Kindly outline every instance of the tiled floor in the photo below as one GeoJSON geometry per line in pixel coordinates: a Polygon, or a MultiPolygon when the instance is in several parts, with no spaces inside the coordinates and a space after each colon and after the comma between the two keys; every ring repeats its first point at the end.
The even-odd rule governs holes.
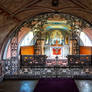
{"type": "MultiPolygon", "coordinates": [[[[34,89],[38,81],[36,80],[16,80],[10,81],[12,80],[6,80],[8,81],[4,81],[0,83],[0,92],[33,92],[34,89]]],[[[79,88],[80,92],[92,92],[92,80],[75,80],[76,83],[78,88],[79,88]]]]}
{"type": "Polygon", "coordinates": [[[30,80],[20,81],[16,80],[12,81],[10,80],[6,80],[8,81],[4,81],[0,83],[0,92],[33,92],[34,88],[36,85],[38,81],[37,80],[33,80],[29,81],[30,80]]]}
{"type": "Polygon", "coordinates": [[[76,84],[79,89],[80,92],[92,92],[92,80],[75,80],[76,84]]]}

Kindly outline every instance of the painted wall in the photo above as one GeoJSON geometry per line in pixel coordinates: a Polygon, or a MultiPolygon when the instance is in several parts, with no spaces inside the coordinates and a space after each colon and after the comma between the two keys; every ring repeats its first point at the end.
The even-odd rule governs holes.
{"type": "Polygon", "coordinates": [[[22,54],[20,55],[33,55],[34,53],[34,46],[25,46],[21,47],[20,53],[22,54]]]}
{"type": "Polygon", "coordinates": [[[32,40],[33,38],[33,32],[30,31],[23,39],[20,45],[21,46],[29,46],[33,44],[32,40]]]}
{"type": "Polygon", "coordinates": [[[80,54],[85,55],[92,55],[92,47],[84,46],[80,46],[80,54]]]}
{"type": "Polygon", "coordinates": [[[83,32],[81,32],[80,35],[80,46],[92,46],[92,40],[83,32]]]}

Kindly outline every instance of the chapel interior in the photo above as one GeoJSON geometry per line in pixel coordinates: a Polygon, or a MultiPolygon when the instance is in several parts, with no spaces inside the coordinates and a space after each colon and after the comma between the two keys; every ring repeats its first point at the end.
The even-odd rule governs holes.
{"type": "Polygon", "coordinates": [[[44,0],[10,0],[0,0],[0,92],[92,92],[91,83],[92,85],[92,29],[92,5],[91,7],[92,1],[90,0],[48,0],[50,1],[44,0]]]}

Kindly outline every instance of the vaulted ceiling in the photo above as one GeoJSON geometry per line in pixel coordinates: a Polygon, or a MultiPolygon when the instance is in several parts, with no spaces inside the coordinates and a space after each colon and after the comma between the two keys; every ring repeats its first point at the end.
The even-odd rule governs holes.
{"type": "Polygon", "coordinates": [[[4,40],[13,29],[20,24],[25,20],[29,18],[30,17],[34,16],[41,13],[48,12],[60,12],[75,15],[73,16],[77,16],[80,17],[84,19],[90,23],[92,24],[92,0],[58,0],[59,2],[58,6],[52,6],[52,1],[54,0],[0,0],[0,47],[1,45],[2,44],[4,40]]]}

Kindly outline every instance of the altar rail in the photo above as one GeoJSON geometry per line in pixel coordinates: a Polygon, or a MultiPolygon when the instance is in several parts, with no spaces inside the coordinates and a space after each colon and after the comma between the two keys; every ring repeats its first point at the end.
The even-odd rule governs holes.
{"type": "Polygon", "coordinates": [[[27,80],[32,79],[30,80],[34,79],[32,80],[37,80],[41,78],[52,78],[50,79],[55,78],[61,78],[59,79],[63,78],[61,79],[69,78],[81,80],[92,80],[92,76],[88,75],[79,75],[69,76],[55,77],[50,77],[52,76],[48,77],[49,76],[45,77],[38,76],[24,75],[5,75],[4,79],[8,80],[12,79],[10,80],[27,80]]]}
{"type": "MultiPolygon", "coordinates": [[[[22,56],[23,57],[20,62],[20,63],[17,61],[12,61],[11,59],[9,60],[4,60],[4,72],[6,80],[8,78],[14,79],[15,78],[22,78],[22,79],[26,77],[29,78],[35,79],[39,78],[37,79],[42,78],[69,78],[67,77],[71,78],[75,78],[75,77],[79,78],[85,76],[87,77],[88,75],[91,79],[92,77],[92,62],[91,64],[92,56],[90,55],[69,55],[68,57],[68,61],[63,61],[64,63],[67,62],[69,63],[65,66],[63,66],[57,65],[57,63],[53,66],[54,65],[48,66],[46,66],[46,60],[47,60],[45,55],[37,55],[39,56],[35,55],[29,55],[25,56],[26,58],[26,59],[22,56]],[[31,63],[29,62],[33,62],[29,65],[27,65],[27,64],[31,63]],[[20,64],[21,66],[18,65],[20,64]],[[83,62],[85,63],[82,63],[83,62]]],[[[50,62],[52,62],[51,60],[50,62]]]]}
{"type": "Polygon", "coordinates": [[[39,67],[41,68],[24,68],[23,70],[21,69],[18,74],[16,74],[12,75],[8,74],[3,77],[6,79],[33,79],[48,78],[67,78],[82,79],[92,79],[92,69],[84,68],[76,68],[62,67],[64,68],[58,67],[54,67],[50,68],[52,67],[46,67],[48,68],[42,67],[43,68],[39,67]]]}

